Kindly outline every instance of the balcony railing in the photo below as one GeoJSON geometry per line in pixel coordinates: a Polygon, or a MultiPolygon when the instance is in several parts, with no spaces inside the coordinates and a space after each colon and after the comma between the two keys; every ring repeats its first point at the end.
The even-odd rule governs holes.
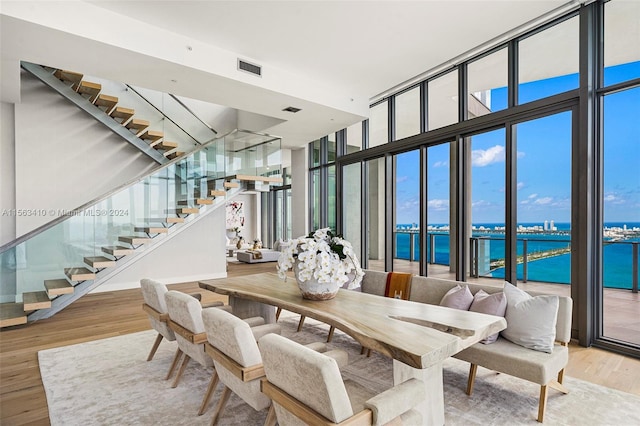
{"type": "MultiPolygon", "coordinates": [[[[562,284],[570,284],[571,272],[571,242],[569,237],[556,236],[556,238],[517,238],[517,279],[523,282],[534,281],[562,284]]],[[[605,241],[603,251],[603,279],[605,288],[629,289],[637,294],[639,286],[639,253],[640,241],[605,241]]],[[[470,238],[469,251],[469,268],[471,276],[504,279],[504,238],[485,236],[475,236],[470,238]]],[[[412,229],[394,232],[396,252],[394,258],[418,262],[420,258],[419,230],[412,229]]],[[[449,234],[445,232],[427,232],[426,260],[430,264],[449,265],[449,234]]]]}

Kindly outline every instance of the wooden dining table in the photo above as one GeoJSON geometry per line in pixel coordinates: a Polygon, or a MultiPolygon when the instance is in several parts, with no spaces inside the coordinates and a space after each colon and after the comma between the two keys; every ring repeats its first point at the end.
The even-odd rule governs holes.
{"type": "Polygon", "coordinates": [[[501,317],[454,309],[341,289],[334,299],[321,301],[303,299],[294,279],[282,280],[273,272],[238,277],[199,281],[199,287],[227,296],[235,314],[242,318],[260,315],[268,322],[275,322],[275,307],[295,312],[331,325],[351,336],[363,346],[374,350],[393,359],[394,385],[415,378],[425,383],[426,398],[419,408],[426,425],[444,425],[444,404],[442,370],[445,359],[491,335],[506,328],[506,320],[501,317]]]}

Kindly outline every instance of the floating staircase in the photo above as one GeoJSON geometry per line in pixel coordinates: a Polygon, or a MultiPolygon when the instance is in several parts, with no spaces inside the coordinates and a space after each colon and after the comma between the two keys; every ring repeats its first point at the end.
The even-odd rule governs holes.
{"type": "MultiPolygon", "coordinates": [[[[135,117],[135,110],[127,107],[118,105],[119,98],[101,92],[103,86],[98,83],[84,80],[83,74],[68,70],[56,69],[52,73],[57,79],[70,86],[72,90],[95,106],[107,116],[113,119],[131,132],[150,147],[159,152],[162,156],[168,160],[172,160],[185,154],[185,152],[177,150],[179,143],[164,141],[164,133],[158,130],[150,129],[150,122],[144,119],[135,117]]],[[[33,69],[36,65],[26,66],[22,66],[31,72],[38,71],[33,69]]]]}
{"type": "Polygon", "coordinates": [[[207,189],[207,194],[195,194],[193,199],[177,201],[176,209],[165,217],[144,219],[144,226],[135,226],[134,231],[137,235],[124,235],[117,238],[119,244],[97,247],[105,255],[101,256],[88,256],[83,258],[84,266],[75,266],[62,269],[64,277],[44,280],[44,291],[23,292],[22,303],[0,303],[0,328],[24,324],[29,321],[49,317],[91,289],[92,282],[99,279],[107,271],[118,268],[120,262],[126,262],[126,256],[136,255],[143,246],[153,245],[156,236],[170,234],[172,226],[184,226],[186,219],[199,213],[201,208],[214,204],[215,198],[228,196],[228,188],[233,188],[233,194],[240,192],[240,183],[265,182],[272,184],[282,183],[280,178],[243,175],[233,175],[218,179],[227,190],[219,189],[207,189]],[[60,306],[53,306],[57,298],[70,298],[68,303],[60,303],[60,306]]]}

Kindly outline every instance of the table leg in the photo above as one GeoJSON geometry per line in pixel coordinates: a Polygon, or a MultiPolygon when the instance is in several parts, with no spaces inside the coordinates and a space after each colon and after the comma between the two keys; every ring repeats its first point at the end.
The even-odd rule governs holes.
{"type": "Polygon", "coordinates": [[[424,383],[426,397],[424,402],[416,408],[421,413],[423,420],[423,425],[429,425],[440,426],[445,424],[444,411],[443,376],[443,363],[439,362],[425,369],[417,369],[409,366],[397,360],[393,360],[394,386],[413,378],[420,380],[424,383]]]}
{"type": "Polygon", "coordinates": [[[265,322],[267,324],[276,322],[275,315],[275,307],[271,305],[267,305],[262,303],[240,298],[229,296],[229,304],[232,306],[233,314],[242,319],[259,316],[264,318],[265,322]]]}

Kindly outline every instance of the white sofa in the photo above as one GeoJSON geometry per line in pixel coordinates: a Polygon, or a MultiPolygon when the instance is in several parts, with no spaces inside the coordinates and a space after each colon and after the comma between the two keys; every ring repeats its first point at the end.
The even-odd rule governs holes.
{"type": "MultiPolygon", "coordinates": [[[[458,353],[454,357],[471,363],[466,393],[471,395],[478,365],[538,384],[540,388],[539,408],[537,421],[543,422],[548,387],[552,387],[564,393],[569,392],[562,385],[564,369],[568,362],[568,343],[571,337],[572,301],[570,297],[558,296],[559,302],[556,325],[556,343],[551,353],[540,352],[517,345],[502,337],[492,344],[478,343],[458,353]]],[[[413,276],[412,280],[409,301],[438,305],[448,290],[457,285],[468,286],[473,295],[481,289],[490,294],[502,291],[502,287],[482,285],[437,278],[413,276]]],[[[386,272],[366,270],[362,283],[362,292],[384,296],[387,274],[386,272]]],[[[541,295],[541,293],[528,292],[532,296],[541,295]]]]}
{"type": "Polygon", "coordinates": [[[280,255],[280,251],[275,251],[268,249],[260,249],[261,258],[257,259],[251,252],[245,251],[237,251],[237,259],[242,262],[249,263],[275,262],[276,262],[280,255]]]}

